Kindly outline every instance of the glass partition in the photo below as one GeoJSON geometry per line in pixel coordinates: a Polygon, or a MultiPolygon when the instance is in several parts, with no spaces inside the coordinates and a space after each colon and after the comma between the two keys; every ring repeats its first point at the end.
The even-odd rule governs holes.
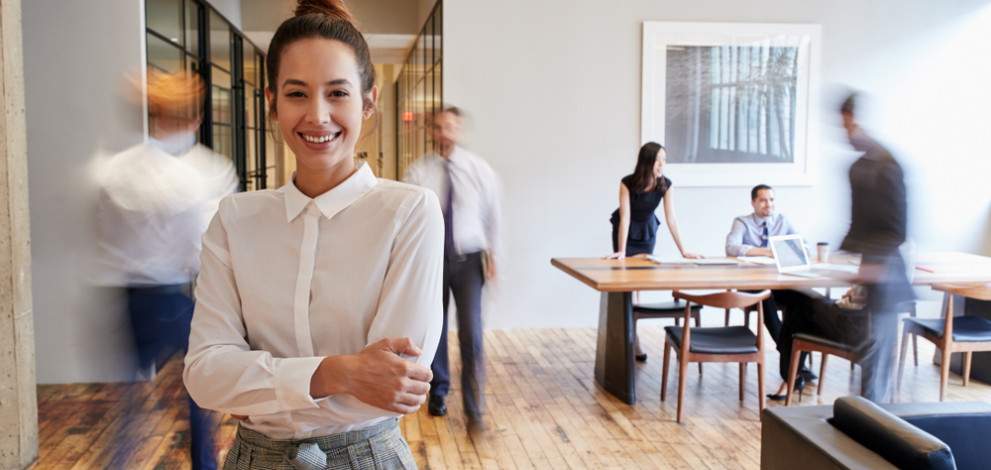
{"type": "Polygon", "coordinates": [[[218,12],[209,5],[199,0],[146,0],[147,66],[167,72],[187,70],[200,74],[208,85],[203,120],[198,137],[200,143],[232,159],[238,172],[241,190],[261,189],[274,186],[275,176],[271,145],[266,145],[264,87],[264,54],[218,12]]]}
{"type": "Polygon", "coordinates": [[[431,115],[443,106],[442,70],[442,2],[438,1],[421,30],[400,72],[397,82],[396,114],[397,118],[397,173],[401,179],[408,165],[425,153],[433,149],[433,142],[428,128],[431,115]]]}

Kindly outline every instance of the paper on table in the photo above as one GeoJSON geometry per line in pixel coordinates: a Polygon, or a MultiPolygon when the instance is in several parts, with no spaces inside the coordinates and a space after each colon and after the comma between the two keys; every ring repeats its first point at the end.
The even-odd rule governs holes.
{"type": "Polygon", "coordinates": [[[710,258],[694,259],[682,258],[664,259],[654,255],[647,255],[647,259],[658,264],[685,264],[708,265],[735,265],[740,263],[737,260],[728,258],[710,258]]]}
{"type": "Polygon", "coordinates": [[[773,257],[759,256],[740,256],[736,258],[740,261],[742,261],[756,264],[769,265],[774,265],[775,261],[773,257]]]}

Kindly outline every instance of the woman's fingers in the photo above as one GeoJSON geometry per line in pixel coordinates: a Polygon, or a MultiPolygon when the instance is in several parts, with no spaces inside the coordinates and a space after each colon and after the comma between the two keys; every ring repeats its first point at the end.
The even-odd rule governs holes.
{"type": "Polygon", "coordinates": [[[397,354],[404,354],[417,357],[422,354],[422,350],[408,337],[404,337],[402,338],[386,338],[366,347],[365,349],[382,349],[397,354]]]}
{"type": "Polygon", "coordinates": [[[429,390],[429,384],[433,377],[431,369],[422,365],[410,362],[411,366],[407,374],[409,378],[417,381],[426,385],[429,390]]]}

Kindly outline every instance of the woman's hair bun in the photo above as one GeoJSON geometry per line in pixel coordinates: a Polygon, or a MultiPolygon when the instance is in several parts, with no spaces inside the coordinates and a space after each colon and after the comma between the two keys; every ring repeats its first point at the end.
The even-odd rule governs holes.
{"type": "Polygon", "coordinates": [[[298,4],[294,12],[295,17],[310,14],[322,14],[332,19],[340,19],[353,24],[353,18],[351,13],[342,0],[298,0],[298,4]]]}

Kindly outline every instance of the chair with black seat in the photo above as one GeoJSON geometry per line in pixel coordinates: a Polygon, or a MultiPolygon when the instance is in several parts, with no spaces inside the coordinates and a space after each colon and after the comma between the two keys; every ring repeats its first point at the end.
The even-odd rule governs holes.
{"type": "MultiPolygon", "coordinates": [[[[745,326],[749,327],[751,314],[756,312],[756,306],[749,306],[742,309],[745,326]]],[[[730,326],[730,317],[731,309],[726,309],[725,313],[724,326],[730,326]]],[[[813,359],[811,353],[808,357],[808,365],[811,369],[813,365],[813,359]]],[[[825,296],[830,297],[830,288],[825,288],[825,296]]],[[[778,311],[773,312],[765,312],[765,315],[778,315],[778,311]]],[[[779,306],[778,310],[780,310],[783,318],[785,312],[783,308],[779,306]]]]}
{"type": "MultiPolygon", "coordinates": [[[[811,333],[795,333],[792,337],[793,344],[789,368],[787,391],[785,405],[790,406],[798,375],[799,361],[803,352],[810,353],[819,352],[821,357],[819,375],[816,391],[817,395],[822,395],[829,355],[836,356],[849,361],[851,373],[860,359],[859,354],[859,344],[849,344],[811,333]]],[[[865,311],[858,313],[851,311],[847,314],[857,318],[856,322],[864,324],[868,332],[871,327],[871,316],[865,311]]]]}
{"type": "MultiPolygon", "coordinates": [[[[636,329],[638,320],[642,319],[665,318],[673,318],[676,325],[680,325],[681,318],[683,317],[686,304],[678,299],[672,299],[674,300],[662,302],[634,304],[632,309],[633,315],[633,324],[634,342],[638,337],[636,329]]],[[[696,326],[700,326],[700,314],[701,306],[693,305],[691,314],[696,326]]],[[[644,358],[637,360],[646,360],[646,356],[644,358]]],[[[637,348],[636,343],[633,348],[637,348]]]]}
{"type": "Polygon", "coordinates": [[[851,370],[858,360],[855,345],[834,341],[824,337],[806,333],[795,333],[793,337],[792,355],[791,356],[785,406],[790,406],[796,381],[798,376],[799,362],[802,352],[817,352],[821,353],[819,377],[817,387],[817,395],[822,395],[823,385],[829,355],[837,356],[851,362],[851,370]]]}
{"type": "MultiPolygon", "coordinates": [[[[816,391],[817,395],[822,395],[829,355],[840,357],[850,362],[851,373],[860,359],[857,352],[857,345],[852,345],[809,333],[795,333],[793,337],[792,355],[789,368],[788,387],[785,405],[790,406],[798,374],[799,359],[802,352],[810,353],[810,358],[812,352],[819,352],[821,356],[819,375],[816,391]]],[[[900,311],[909,313],[915,319],[915,301],[910,301],[900,306],[900,311]]],[[[870,315],[862,319],[867,325],[870,329],[870,315]]],[[[917,349],[915,349],[915,356],[917,361],[917,349]]]]}
{"type": "Polygon", "coordinates": [[[724,292],[702,295],[693,295],[678,291],[673,292],[673,298],[687,301],[683,314],[684,322],[683,326],[665,326],[666,337],[660,401],[665,401],[670,351],[674,348],[679,360],[679,371],[677,421],[681,422],[686,381],[686,370],[688,362],[739,362],[740,380],[739,394],[741,402],[744,398],[745,372],[745,363],[756,362],[758,371],[758,395],[760,410],[765,407],[764,383],[763,308],[759,303],[771,294],[766,290],[755,294],[736,292],[724,292]],[[690,327],[689,322],[692,304],[725,309],[730,308],[743,308],[750,305],[757,305],[758,318],[756,334],[746,326],[712,327],[690,327]]]}
{"type": "MultiPolygon", "coordinates": [[[[812,334],[798,333],[793,336],[793,347],[789,370],[788,386],[785,404],[790,406],[798,369],[798,361],[801,352],[808,352],[810,365],[811,365],[812,352],[820,352],[821,356],[819,377],[816,391],[817,395],[821,395],[826,375],[826,367],[830,354],[850,361],[850,368],[852,373],[859,359],[857,355],[856,345],[850,345],[812,334]]],[[[907,279],[912,282],[915,272],[915,242],[909,238],[899,246],[899,251],[905,265],[907,279]]],[[[896,306],[899,313],[908,313],[911,318],[916,318],[916,300],[908,300],[896,306]]],[[[915,364],[918,365],[918,353],[917,344],[913,339],[913,348],[915,356],[915,364]]],[[[870,315],[863,319],[870,329],[870,315]]],[[[827,287],[825,297],[830,298],[830,289],[827,287]]]]}
{"type": "Polygon", "coordinates": [[[920,336],[932,342],[941,352],[940,388],[939,399],[944,400],[948,379],[951,353],[964,352],[962,375],[964,387],[968,385],[973,351],[991,351],[991,321],[981,317],[969,315],[953,316],[953,295],[980,300],[991,301],[991,284],[934,284],[931,288],[945,293],[947,307],[943,319],[922,319],[910,317],[904,319],[901,352],[899,356],[898,380],[900,385],[903,374],[908,335],[920,336]]]}

